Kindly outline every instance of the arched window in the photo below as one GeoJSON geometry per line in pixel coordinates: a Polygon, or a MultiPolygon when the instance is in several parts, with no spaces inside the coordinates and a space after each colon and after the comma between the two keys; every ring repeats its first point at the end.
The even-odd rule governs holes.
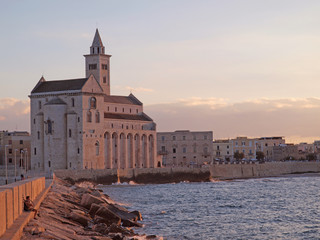
{"type": "Polygon", "coordinates": [[[98,140],[95,144],[96,152],[96,156],[100,155],[99,154],[99,143],[98,140]]]}
{"type": "Polygon", "coordinates": [[[96,109],[96,98],[95,97],[91,97],[89,101],[90,108],[92,109],[96,109]]]}
{"type": "Polygon", "coordinates": [[[47,122],[48,128],[48,132],[47,130],[48,134],[52,134],[52,122],[53,121],[49,120],[47,122]]]}
{"type": "Polygon", "coordinates": [[[88,111],[87,114],[87,122],[92,122],[92,116],[91,111],[88,111]]]}
{"type": "Polygon", "coordinates": [[[98,111],[97,110],[95,117],[96,123],[99,123],[100,121],[100,115],[98,111]]]}

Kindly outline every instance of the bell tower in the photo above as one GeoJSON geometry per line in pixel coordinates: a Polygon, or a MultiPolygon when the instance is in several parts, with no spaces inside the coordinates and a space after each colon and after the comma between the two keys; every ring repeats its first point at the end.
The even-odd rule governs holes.
{"type": "Polygon", "coordinates": [[[90,48],[90,54],[86,55],[84,55],[85,59],[86,77],[88,77],[92,74],[96,79],[99,83],[103,89],[103,90],[106,95],[110,95],[110,59],[111,55],[109,55],[105,54],[105,48],[102,42],[98,29],[96,29],[96,31],[92,44],[90,48]]]}

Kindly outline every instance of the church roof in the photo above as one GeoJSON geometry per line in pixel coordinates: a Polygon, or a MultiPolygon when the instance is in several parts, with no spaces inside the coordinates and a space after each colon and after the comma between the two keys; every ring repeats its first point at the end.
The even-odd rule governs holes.
{"type": "Polygon", "coordinates": [[[142,105],[142,103],[132,94],[128,95],[130,96],[116,96],[108,95],[110,96],[105,96],[104,99],[105,102],[114,103],[126,104],[135,105],[142,105]]]}
{"type": "Polygon", "coordinates": [[[154,121],[151,118],[144,113],[140,114],[125,114],[111,113],[105,112],[104,114],[104,118],[115,119],[133,120],[148,121],[154,121]]]}
{"type": "Polygon", "coordinates": [[[96,29],[96,31],[92,44],[93,47],[103,47],[103,45],[98,29],[96,29]]]}
{"type": "Polygon", "coordinates": [[[39,82],[39,84],[33,89],[31,93],[36,93],[55,92],[73,90],[81,90],[88,78],[79,78],[81,79],[61,80],[51,81],[47,81],[39,82]]]}
{"type": "Polygon", "coordinates": [[[66,103],[64,101],[57,97],[58,98],[55,98],[47,102],[45,105],[66,105],[66,103]]]}

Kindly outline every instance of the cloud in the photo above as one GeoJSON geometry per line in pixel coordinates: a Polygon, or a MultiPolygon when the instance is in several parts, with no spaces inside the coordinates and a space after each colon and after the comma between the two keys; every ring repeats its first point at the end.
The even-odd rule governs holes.
{"type": "Polygon", "coordinates": [[[1,128],[0,130],[23,130],[30,131],[30,115],[29,117],[30,109],[30,105],[29,100],[23,100],[12,98],[4,98],[0,99],[0,124],[1,128]]]}
{"type": "Polygon", "coordinates": [[[262,137],[263,136],[285,136],[291,141],[297,142],[302,141],[306,141],[310,142],[311,140],[320,139],[320,128],[317,127],[320,120],[320,98],[290,99],[269,99],[265,98],[249,100],[240,102],[229,102],[228,99],[218,99],[210,98],[206,99],[200,98],[190,98],[181,100],[174,103],[162,104],[157,104],[145,106],[145,112],[153,118],[157,124],[159,131],[172,131],[182,129],[189,129],[195,131],[208,130],[212,130],[216,139],[221,138],[230,138],[238,136],[262,137]]]}

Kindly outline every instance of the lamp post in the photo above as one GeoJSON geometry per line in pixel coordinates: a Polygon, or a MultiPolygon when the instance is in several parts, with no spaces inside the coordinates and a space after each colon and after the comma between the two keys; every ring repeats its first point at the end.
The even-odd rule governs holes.
{"type": "Polygon", "coordinates": [[[11,145],[5,145],[5,161],[6,175],[6,184],[8,184],[8,176],[7,161],[7,152],[6,148],[10,146],[11,145]]]}
{"type": "Polygon", "coordinates": [[[25,158],[26,164],[25,162],[26,169],[25,167],[26,171],[26,175],[27,175],[28,167],[28,151],[29,150],[25,149],[24,148],[25,158]]]}
{"type": "Polygon", "coordinates": [[[16,153],[18,150],[19,149],[15,149],[15,171],[14,169],[15,173],[14,171],[15,179],[15,183],[16,181],[16,153]]]}

